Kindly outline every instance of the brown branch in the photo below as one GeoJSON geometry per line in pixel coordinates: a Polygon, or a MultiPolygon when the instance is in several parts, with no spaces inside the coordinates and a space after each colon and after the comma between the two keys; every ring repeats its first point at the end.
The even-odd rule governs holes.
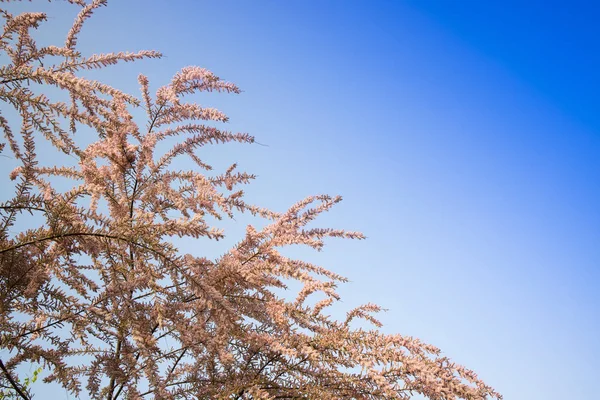
{"type": "MultiPolygon", "coordinates": [[[[113,399],[113,395],[115,388],[115,375],[110,378],[109,388],[109,392],[107,398],[108,400],[112,400],[113,399]]],[[[117,344],[115,352],[115,357],[117,361],[119,361],[121,353],[122,341],[123,340],[119,338],[117,344]]],[[[116,399],[120,393],[123,386],[123,384],[114,398],[115,399],[116,399]]]]}
{"type": "MultiPolygon", "coordinates": [[[[169,384],[165,384],[165,387],[168,387],[180,385],[198,383],[199,381],[199,380],[188,380],[190,379],[186,380],[175,382],[169,384]]],[[[152,389],[140,394],[141,397],[154,393],[157,389],[152,389]]],[[[203,379],[205,380],[200,380],[204,381],[208,382],[208,379],[203,379]]]]}
{"type": "Polygon", "coordinates": [[[8,79],[1,81],[0,80],[0,84],[5,84],[28,79],[28,77],[21,77],[19,78],[14,78],[8,79]]]}
{"type": "MultiPolygon", "coordinates": [[[[79,311],[75,313],[59,319],[43,326],[23,333],[8,340],[9,342],[44,330],[58,324],[63,323],[72,318],[81,314],[87,310],[84,308],[79,311]]],[[[95,306],[109,299],[109,297],[101,299],[94,303],[89,306],[95,306]]]]}
{"type": "Polygon", "coordinates": [[[0,209],[7,210],[29,210],[38,211],[42,212],[47,213],[48,211],[42,208],[27,206],[0,206],[0,209]]]}
{"type": "Polygon", "coordinates": [[[1,359],[0,361],[0,369],[1,369],[13,388],[22,399],[26,400],[30,400],[30,397],[27,396],[19,386],[15,380],[13,378],[10,373],[7,369],[1,359]]]}
{"type": "Polygon", "coordinates": [[[168,382],[170,378],[176,367],[184,356],[188,349],[189,348],[184,348],[183,350],[177,359],[172,366],[169,372],[166,377],[165,382],[168,382]]]}
{"type": "MultiPolygon", "coordinates": [[[[129,239],[113,235],[99,233],[89,232],[73,232],[71,233],[64,233],[52,235],[35,239],[25,242],[20,243],[10,247],[0,250],[0,254],[18,249],[19,248],[43,242],[45,241],[54,240],[67,237],[84,236],[89,236],[96,237],[119,240],[131,243],[133,242],[129,239]]],[[[148,250],[152,250],[144,246],[137,243],[135,244],[139,246],[148,250]]]]}

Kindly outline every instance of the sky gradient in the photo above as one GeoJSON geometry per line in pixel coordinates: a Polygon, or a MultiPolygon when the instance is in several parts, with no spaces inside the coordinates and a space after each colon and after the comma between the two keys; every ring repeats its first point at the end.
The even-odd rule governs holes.
{"type": "MultiPolygon", "coordinates": [[[[202,104],[218,107],[230,116],[229,130],[252,133],[263,146],[224,146],[205,149],[200,155],[222,167],[237,161],[241,169],[257,174],[259,179],[247,188],[248,200],[281,211],[309,194],[341,194],[345,200],[316,225],[362,231],[369,237],[363,242],[331,241],[322,253],[291,251],[344,275],[353,282],[341,288],[343,303],[333,309],[338,314],[371,300],[390,310],[381,316],[386,332],[415,336],[441,348],[451,359],[472,369],[509,400],[595,399],[600,368],[600,292],[600,74],[600,8],[589,1],[342,1],[185,1],[169,2],[132,0],[110,3],[86,23],[79,42],[84,52],[153,49],[163,52],[167,58],[126,65],[103,73],[110,84],[137,94],[137,72],[148,74],[156,89],[185,65],[203,66],[243,88],[240,96],[211,94],[200,98],[202,104]]],[[[74,7],[33,2],[12,8],[46,8],[51,16],[46,38],[63,38],[74,15],[74,7]]],[[[244,228],[243,218],[230,226],[228,240],[206,250],[212,256],[236,242],[244,228]]],[[[193,251],[198,244],[182,243],[183,250],[193,251]]]]}

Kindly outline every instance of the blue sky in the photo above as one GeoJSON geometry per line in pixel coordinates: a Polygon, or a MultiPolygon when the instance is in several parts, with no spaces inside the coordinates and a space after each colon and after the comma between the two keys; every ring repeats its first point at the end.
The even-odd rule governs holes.
{"type": "MultiPolygon", "coordinates": [[[[145,72],[156,85],[163,84],[182,66],[200,64],[245,90],[241,96],[202,96],[202,103],[218,107],[231,116],[230,130],[249,132],[267,146],[234,146],[214,148],[202,155],[221,166],[237,160],[241,168],[260,176],[248,189],[248,199],[280,211],[307,195],[319,193],[341,194],[346,201],[322,219],[321,225],[361,230],[370,238],[363,242],[333,242],[320,254],[296,253],[345,275],[353,281],[341,289],[344,301],[338,312],[372,300],[390,310],[382,316],[386,331],[415,336],[442,348],[447,356],[473,369],[509,400],[597,398],[600,321],[600,245],[600,103],[599,6],[590,1],[303,1],[203,1],[149,2],[113,2],[97,12],[81,34],[81,48],[90,53],[113,50],[157,49],[168,57],[118,68],[107,78],[116,86],[135,92],[137,72],[145,72]]],[[[42,4],[52,16],[49,34],[63,35],[73,14],[55,12],[74,8],[42,4]]],[[[236,241],[244,226],[231,226],[228,246],[236,241]]]]}

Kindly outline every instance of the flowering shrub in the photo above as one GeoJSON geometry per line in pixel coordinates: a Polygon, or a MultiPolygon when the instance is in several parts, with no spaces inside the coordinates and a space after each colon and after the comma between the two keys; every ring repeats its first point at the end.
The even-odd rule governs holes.
{"type": "Polygon", "coordinates": [[[4,135],[3,152],[20,164],[10,174],[16,192],[0,209],[0,323],[2,358],[1,385],[18,397],[31,397],[16,377],[19,365],[38,362],[47,373],[43,382],[56,382],[76,396],[85,395],[95,399],[139,398],[250,399],[406,399],[417,393],[431,399],[474,399],[502,398],[471,371],[449,361],[437,348],[413,338],[380,333],[375,315],[381,308],[371,303],[350,311],[342,322],[322,312],[339,298],[335,287],[347,279],[320,266],[283,256],[279,248],[299,243],[320,250],[328,237],[363,239],[362,233],[307,226],[342,199],[325,195],[308,197],[281,214],[246,203],[240,186],[249,183],[254,175],[237,171],[235,163],[224,172],[211,175],[212,167],[200,158],[196,149],[209,144],[233,142],[254,143],[252,135],[230,132],[211,126],[228,119],[221,111],[184,100],[194,93],[210,91],[239,93],[238,87],[199,67],[185,67],[169,83],[151,94],[147,77],[139,75],[140,98],[78,75],[82,70],[102,68],[117,63],[162,56],[154,51],[103,54],[85,57],[76,49],[77,37],[85,20],[106,1],[69,1],[81,9],[62,46],[38,47],[31,34],[47,17],[42,13],[25,13],[15,16],[3,10],[4,23],[0,46],[9,63],[0,68],[1,129],[4,135]],[[269,221],[263,230],[248,226],[245,235],[233,248],[214,261],[197,254],[184,254],[173,245],[173,237],[221,239],[224,233],[208,223],[208,219],[232,218],[235,212],[250,213],[269,221]],[[70,165],[41,166],[35,149],[43,140],[73,161],[70,165]],[[32,229],[11,230],[25,212],[36,215],[40,225],[32,229]],[[292,280],[302,285],[294,301],[275,293],[292,280]],[[171,167],[174,160],[183,157],[193,160],[195,167],[186,171],[171,167]],[[18,133],[3,111],[10,106],[21,119],[18,133]],[[352,328],[352,319],[365,319],[376,326],[370,330],[352,328]],[[82,145],[81,127],[91,128],[96,137],[82,145]],[[138,125],[131,111],[143,109],[146,113],[145,125],[138,125]],[[70,101],[53,100],[46,94],[49,87],[70,101]],[[313,304],[306,299],[317,292],[324,298],[313,304]],[[56,186],[57,177],[72,183],[69,187],[56,186]],[[165,153],[166,139],[179,141],[165,153]]]}

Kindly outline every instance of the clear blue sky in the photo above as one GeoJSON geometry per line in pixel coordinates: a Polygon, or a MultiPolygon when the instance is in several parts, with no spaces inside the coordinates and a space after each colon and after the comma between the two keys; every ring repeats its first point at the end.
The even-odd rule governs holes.
{"type": "MultiPolygon", "coordinates": [[[[303,197],[318,193],[342,194],[346,201],[323,219],[321,225],[363,231],[370,239],[360,243],[334,242],[318,255],[298,253],[349,277],[353,282],[342,289],[344,300],[340,311],[371,300],[390,310],[382,316],[386,331],[416,336],[442,348],[447,356],[473,369],[509,400],[598,399],[600,344],[600,113],[600,3],[589,1],[315,1],[186,1],[168,2],[131,0],[124,2],[112,1],[90,20],[81,37],[82,49],[91,52],[152,48],[164,52],[167,58],[115,68],[111,83],[128,90],[137,90],[136,74],[143,71],[157,84],[164,84],[181,66],[200,65],[239,85],[245,92],[239,96],[202,96],[202,103],[219,107],[231,116],[230,129],[249,132],[267,146],[236,146],[215,148],[203,154],[223,165],[238,160],[240,167],[260,176],[248,189],[248,199],[280,211],[303,197]]],[[[54,33],[63,35],[72,14],[56,15],[56,10],[74,10],[70,7],[42,4],[53,15],[54,33]]],[[[242,229],[233,225],[228,244],[234,243],[242,229]]]]}

